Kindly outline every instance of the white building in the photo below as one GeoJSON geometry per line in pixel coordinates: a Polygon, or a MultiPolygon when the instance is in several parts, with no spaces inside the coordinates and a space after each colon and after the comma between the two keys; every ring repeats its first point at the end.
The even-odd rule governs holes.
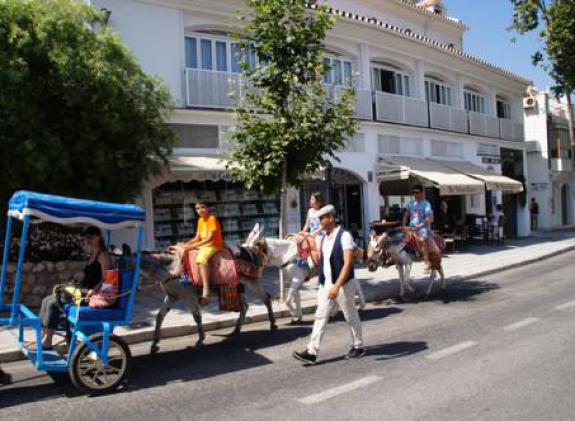
{"type": "MultiPolygon", "coordinates": [[[[332,0],[332,12],[340,18],[326,39],[326,51],[333,69],[324,79],[327,87],[334,96],[342,84],[353,83],[357,89],[357,116],[360,121],[360,131],[340,155],[341,162],[334,164],[332,198],[340,211],[342,221],[362,234],[367,233],[370,222],[389,216],[389,207],[402,202],[410,190],[404,178],[415,175],[431,189],[427,192],[438,210],[439,195],[446,195],[454,221],[465,221],[467,215],[486,215],[494,203],[504,203],[506,210],[508,236],[529,234],[527,209],[518,204],[517,194],[502,194],[517,190],[517,184],[505,178],[489,178],[491,173],[519,177],[526,173],[522,99],[528,80],[464,52],[463,39],[467,27],[458,20],[447,16],[443,2],[430,1],[431,7],[420,7],[408,0],[332,0]],[[457,169],[475,177],[466,176],[448,167],[447,163],[457,164],[457,169]]],[[[244,5],[241,0],[91,0],[93,6],[111,11],[109,25],[117,30],[148,72],[159,76],[168,85],[177,103],[170,120],[180,137],[171,172],[147,184],[142,198],[148,212],[147,246],[162,246],[194,231],[192,202],[200,195],[215,204],[223,222],[227,241],[239,240],[257,219],[267,224],[271,234],[277,228],[277,201],[273,198],[264,198],[253,192],[243,193],[226,179],[219,157],[226,150],[225,133],[233,124],[230,112],[229,89],[241,89],[235,45],[230,36],[238,22],[236,11],[244,5]]],[[[288,222],[292,231],[301,228],[308,192],[326,186],[317,179],[300,191],[290,193],[288,222]]]]}
{"type": "Polygon", "coordinates": [[[572,147],[570,145],[567,108],[564,102],[559,101],[547,92],[530,89],[524,100],[526,139],[529,145],[527,156],[529,179],[528,191],[530,200],[534,197],[539,205],[539,226],[543,228],[549,228],[575,224],[575,172],[572,147]]]}

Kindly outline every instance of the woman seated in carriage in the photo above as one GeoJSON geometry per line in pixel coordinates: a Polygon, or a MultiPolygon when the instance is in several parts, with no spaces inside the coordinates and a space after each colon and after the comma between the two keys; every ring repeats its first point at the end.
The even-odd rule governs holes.
{"type": "MultiPolygon", "coordinates": [[[[105,276],[105,271],[109,269],[110,265],[110,257],[107,251],[100,228],[94,226],[90,226],[82,231],[81,237],[89,250],[89,255],[86,266],[84,268],[84,276],[78,287],[82,294],[85,300],[89,300],[92,295],[101,290],[105,276]]],[[[39,315],[42,322],[44,336],[42,342],[42,348],[49,351],[52,348],[53,336],[59,324],[63,311],[63,304],[74,301],[74,297],[70,296],[64,292],[51,294],[43,299],[39,315]]]]}

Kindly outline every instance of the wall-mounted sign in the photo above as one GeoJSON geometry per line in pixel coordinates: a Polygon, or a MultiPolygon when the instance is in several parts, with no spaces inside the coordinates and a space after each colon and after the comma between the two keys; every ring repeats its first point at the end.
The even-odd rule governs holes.
{"type": "Polygon", "coordinates": [[[487,157],[483,156],[482,159],[482,163],[487,164],[500,164],[501,162],[501,161],[500,157],[487,157]]]}
{"type": "Polygon", "coordinates": [[[479,144],[477,147],[477,156],[499,158],[500,156],[500,150],[498,146],[497,145],[485,144],[479,144]]]}

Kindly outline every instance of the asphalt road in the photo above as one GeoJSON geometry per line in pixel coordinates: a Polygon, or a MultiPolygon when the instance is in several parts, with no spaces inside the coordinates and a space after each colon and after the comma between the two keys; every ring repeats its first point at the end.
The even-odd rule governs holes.
{"type": "Polygon", "coordinates": [[[28,361],[4,365],[15,377],[15,384],[0,389],[0,419],[122,419],[267,420],[271,419],[302,420],[322,419],[449,420],[485,419],[494,420],[575,420],[575,358],[575,253],[569,253],[543,262],[471,281],[451,281],[448,292],[435,295],[432,300],[401,305],[373,304],[362,314],[364,333],[368,353],[362,360],[348,361],[342,358],[348,349],[349,336],[346,325],[340,321],[330,324],[324,340],[321,364],[307,368],[291,357],[292,350],[303,350],[312,326],[288,327],[281,319],[279,332],[270,333],[265,323],[248,326],[240,337],[229,339],[209,333],[205,347],[192,349],[195,337],[179,338],[162,342],[161,352],[155,357],[147,356],[147,345],[132,346],[133,364],[129,385],[115,394],[101,397],[80,396],[68,382],[54,383],[50,377],[34,371],[28,361]]]}

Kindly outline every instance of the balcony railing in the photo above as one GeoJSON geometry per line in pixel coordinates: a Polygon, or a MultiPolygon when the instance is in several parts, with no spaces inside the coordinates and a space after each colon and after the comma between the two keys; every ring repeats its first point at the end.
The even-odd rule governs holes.
{"type": "Polygon", "coordinates": [[[468,133],[468,115],[467,111],[442,104],[430,103],[429,105],[430,119],[430,126],[433,128],[463,133],[468,133]]]}
{"type": "MultiPolygon", "coordinates": [[[[358,119],[384,122],[431,128],[448,131],[519,142],[524,141],[524,130],[522,124],[508,119],[502,119],[441,104],[431,103],[414,98],[378,91],[356,90],[356,115],[358,119]]],[[[241,99],[246,86],[239,74],[187,68],[185,72],[186,90],[186,106],[196,108],[225,109],[232,108],[237,98],[241,99]]],[[[336,100],[344,88],[339,85],[325,85],[327,93],[328,100],[336,100]]]]}
{"type": "MultiPolygon", "coordinates": [[[[356,89],[356,108],[355,115],[358,119],[367,120],[372,120],[373,115],[372,104],[372,95],[371,91],[365,90],[360,90],[356,89]]],[[[339,97],[342,93],[346,87],[339,85],[335,85],[327,84],[323,86],[325,86],[327,93],[328,100],[333,101],[338,101],[339,97]]]]}

